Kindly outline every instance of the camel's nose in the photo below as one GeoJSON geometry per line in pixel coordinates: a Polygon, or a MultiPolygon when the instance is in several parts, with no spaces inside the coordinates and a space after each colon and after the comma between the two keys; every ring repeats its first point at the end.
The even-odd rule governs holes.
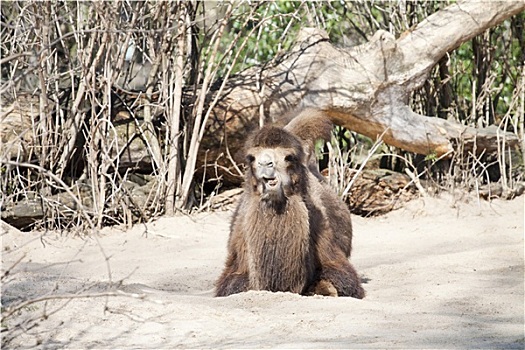
{"type": "Polygon", "coordinates": [[[257,176],[262,179],[274,179],[276,176],[275,168],[271,165],[267,164],[266,166],[260,165],[257,170],[257,176]]]}
{"type": "Polygon", "coordinates": [[[257,177],[260,179],[270,180],[275,178],[276,174],[276,165],[273,153],[267,149],[264,153],[260,154],[257,160],[257,177]]]}
{"type": "Polygon", "coordinates": [[[272,158],[270,154],[264,153],[266,154],[262,154],[258,160],[258,165],[262,167],[274,168],[273,156],[272,158]]]}

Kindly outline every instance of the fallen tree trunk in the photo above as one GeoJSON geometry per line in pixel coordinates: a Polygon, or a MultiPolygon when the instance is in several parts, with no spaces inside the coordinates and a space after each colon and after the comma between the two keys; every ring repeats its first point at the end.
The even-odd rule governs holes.
{"type": "Polygon", "coordinates": [[[525,1],[501,1],[483,2],[471,1],[452,5],[428,17],[412,30],[406,32],[396,40],[389,32],[378,31],[367,44],[347,49],[336,48],[329,42],[327,34],[323,30],[306,28],[300,32],[295,47],[286,55],[278,59],[272,65],[252,68],[232,78],[226,89],[216,92],[221,94],[221,100],[214,110],[214,116],[203,145],[210,159],[217,159],[226,154],[225,147],[229,147],[232,154],[240,147],[247,131],[264,122],[276,121],[289,110],[311,107],[325,111],[335,123],[374,139],[383,134],[384,142],[402,149],[424,155],[432,154],[438,157],[453,153],[456,149],[454,145],[461,142],[469,150],[488,153],[497,151],[499,141],[505,139],[506,145],[518,145],[518,137],[494,127],[481,129],[465,126],[455,122],[421,115],[412,111],[408,105],[409,93],[422,86],[432,69],[444,55],[475,36],[525,9],[525,1]]]}
{"type": "MultiPolygon", "coordinates": [[[[92,216],[95,210],[92,186],[78,182],[69,189],[69,193],[65,192],[60,192],[54,195],[46,196],[34,193],[27,193],[26,198],[16,202],[7,201],[0,211],[0,219],[17,228],[26,230],[44,218],[72,218],[81,216],[82,211],[92,216]],[[71,194],[75,194],[76,198],[73,198],[71,194]],[[81,208],[78,204],[82,204],[81,208]]],[[[152,179],[146,180],[139,177],[133,177],[134,181],[125,181],[122,185],[123,192],[126,194],[126,207],[120,206],[114,210],[119,211],[121,215],[126,215],[126,210],[137,219],[144,219],[147,209],[154,197],[154,193],[156,189],[156,181],[152,179]]]]}

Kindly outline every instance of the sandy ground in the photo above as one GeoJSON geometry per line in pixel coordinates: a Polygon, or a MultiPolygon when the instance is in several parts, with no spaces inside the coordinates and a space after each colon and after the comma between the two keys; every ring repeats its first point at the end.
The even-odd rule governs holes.
{"type": "Polygon", "coordinates": [[[162,218],[147,225],[139,225],[125,232],[113,228],[104,230],[98,240],[73,238],[50,232],[43,236],[2,229],[2,262],[4,271],[23,256],[2,286],[3,309],[25,299],[72,293],[90,294],[93,298],[65,299],[29,305],[2,323],[4,342],[15,335],[8,348],[31,348],[38,344],[43,348],[153,348],[157,349],[180,348],[488,348],[524,349],[524,196],[509,201],[484,202],[430,198],[412,201],[405,208],[377,218],[354,217],[354,247],[352,262],[365,281],[367,297],[361,301],[350,298],[306,297],[288,293],[250,292],[223,298],[212,298],[213,284],[220,272],[225,258],[230,212],[204,213],[190,217],[162,218]],[[112,288],[118,296],[94,297],[112,288]],[[22,332],[20,326],[29,328],[36,319],[37,325],[22,332]]]}

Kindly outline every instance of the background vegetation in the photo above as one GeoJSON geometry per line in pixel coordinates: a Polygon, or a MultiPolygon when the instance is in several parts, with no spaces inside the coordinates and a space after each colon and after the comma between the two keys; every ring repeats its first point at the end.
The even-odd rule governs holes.
{"type": "MultiPolygon", "coordinates": [[[[17,146],[0,149],[0,209],[3,218],[20,209],[32,208],[39,213],[20,222],[18,227],[77,228],[147,221],[158,215],[203,206],[211,192],[218,190],[205,185],[207,179],[195,178],[197,151],[214,104],[212,92],[220,89],[234,74],[254,65],[265,64],[287,51],[300,27],[311,26],[325,28],[334,44],[351,47],[365,42],[379,29],[388,30],[397,37],[434,12],[450,4],[446,1],[349,2],[269,1],[204,2],[192,1],[167,2],[157,1],[70,2],[13,1],[3,3],[1,9],[1,55],[2,141],[17,146]],[[26,129],[12,127],[6,116],[25,120],[26,129]]],[[[523,115],[525,76],[524,14],[522,13],[466,43],[441,60],[424,86],[412,95],[412,108],[421,114],[454,119],[464,124],[476,126],[498,125],[523,137],[523,115]]],[[[465,163],[452,174],[456,180],[474,179],[499,181],[522,180],[523,169],[515,166],[522,158],[509,167],[496,158],[491,173],[489,164],[478,165],[475,160],[465,163]]],[[[383,145],[380,166],[391,169],[416,168],[437,162],[383,145]]],[[[370,141],[345,130],[338,130],[337,146],[341,148],[343,167],[353,167],[351,153],[370,148],[370,141]]]]}

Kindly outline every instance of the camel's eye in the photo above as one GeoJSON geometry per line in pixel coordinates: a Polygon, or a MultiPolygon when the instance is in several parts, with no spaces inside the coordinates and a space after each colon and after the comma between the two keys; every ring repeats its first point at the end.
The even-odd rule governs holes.
{"type": "Polygon", "coordinates": [[[255,161],[255,157],[252,155],[250,154],[246,156],[246,161],[250,164],[254,162],[255,161]]]}
{"type": "Polygon", "coordinates": [[[297,156],[294,154],[290,154],[285,157],[285,161],[290,162],[297,162],[298,160],[297,156]]]}

